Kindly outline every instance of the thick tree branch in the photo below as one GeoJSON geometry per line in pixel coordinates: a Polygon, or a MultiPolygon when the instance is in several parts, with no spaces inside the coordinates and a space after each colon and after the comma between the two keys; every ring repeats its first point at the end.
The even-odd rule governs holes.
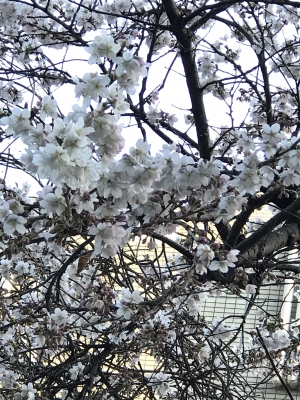
{"type": "Polygon", "coordinates": [[[250,198],[247,204],[237,217],[234,223],[231,228],[227,238],[226,239],[226,247],[229,249],[235,246],[236,242],[238,238],[241,233],[242,229],[248,221],[250,216],[254,210],[262,206],[275,196],[276,196],[280,193],[280,189],[281,188],[277,187],[267,191],[265,194],[264,194],[259,197],[250,198]]]}
{"type": "MultiPolygon", "coordinates": [[[[195,31],[205,23],[209,18],[213,18],[214,16],[230,7],[231,5],[244,3],[244,0],[225,0],[216,4],[208,4],[200,7],[184,18],[184,23],[186,24],[190,22],[195,18],[199,16],[203,16],[190,27],[195,31]]],[[[291,6],[296,8],[300,8],[300,2],[285,0],[272,0],[272,4],[291,6]]],[[[264,4],[270,4],[270,0],[255,0],[250,3],[257,4],[261,3],[264,4]]]]}
{"type": "Polygon", "coordinates": [[[187,85],[192,105],[192,109],[197,135],[198,143],[198,147],[200,155],[203,159],[210,159],[211,154],[208,127],[208,125],[201,87],[195,57],[195,51],[192,42],[193,33],[183,25],[183,21],[173,0],[163,0],[163,3],[170,22],[170,29],[176,37],[179,45],[182,63],[184,68],[187,85]]]}
{"type": "MultiPolygon", "coordinates": [[[[291,223],[279,229],[274,231],[263,237],[254,245],[246,251],[240,253],[239,261],[238,264],[252,264],[246,266],[251,266],[256,261],[263,257],[267,257],[279,250],[284,248],[296,242],[300,242],[300,229],[298,223],[291,223]]],[[[236,247],[239,248],[239,246],[236,247]]]]}
{"type": "Polygon", "coordinates": [[[248,250],[253,246],[257,244],[260,240],[262,238],[269,234],[273,229],[281,223],[288,219],[292,218],[293,214],[300,210],[300,198],[295,200],[292,204],[274,216],[268,221],[264,223],[264,225],[258,229],[251,235],[241,242],[236,248],[240,251],[240,255],[244,254],[248,250]]]}

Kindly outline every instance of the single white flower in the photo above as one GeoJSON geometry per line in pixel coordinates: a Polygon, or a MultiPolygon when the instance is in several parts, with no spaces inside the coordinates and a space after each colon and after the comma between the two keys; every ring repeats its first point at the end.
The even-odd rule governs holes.
{"type": "Polygon", "coordinates": [[[247,286],[246,284],[245,290],[247,294],[256,294],[256,293],[257,286],[256,285],[248,284],[247,286]]]}
{"type": "Polygon", "coordinates": [[[52,213],[56,213],[57,215],[61,215],[65,210],[66,209],[66,205],[65,200],[63,196],[59,194],[58,187],[55,192],[56,193],[48,193],[44,196],[43,200],[40,201],[40,205],[48,212],[52,213]]]}
{"type": "Polygon", "coordinates": [[[145,67],[141,64],[141,60],[134,57],[134,55],[129,51],[124,51],[122,59],[121,57],[117,57],[116,62],[118,66],[116,70],[116,74],[118,77],[125,73],[126,73],[127,78],[132,79],[134,80],[132,81],[137,81],[140,75],[141,76],[145,76],[147,75],[147,71],[145,67]]]}
{"type": "Polygon", "coordinates": [[[234,250],[230,250],[227,254],[226,257],[229,262],[237,262],[238,260],[238,258],[236,257],[239,253],[239,250],[238,250],[232,249],[234,250]]]}
{"type": "Polygon", "coordinates": [[[24,212],[24,208],[20,203],[20,202],[15,199],[10,199],[12,200],[8,200],[7,204],[9,205],[9,208],[12,213],[16,214],[20,214],[24,212]]]}
{"type": "Polygon", "coordinates": [[[3,230],[5,234],[11,235],[16,231],[20,233],[20,234],[24,234],[26,231],[26,229],[24,225],[27,221],[24,217],[13,214],[8,216],[3,225],[3,230]]]}
{"type": "Polygon", "coordinates": [[[124,286],[121,291],[121,301],[123,301],[129,303],[133,303],[138,304],[143,301],[143,297],[140,294],[138,290],[135,290],[131,292],[128,288],[124,288],[124,286]]]}
{"type": "Polygon", "coordinates": [[[215,271],[218,270],[223,273],[229,272],[228,271],[228,267],[235,267],[235,264],[226,260],[213,260],[209,266],[209,268],[211,271],[215,271]]]}
{"type": "Polygon", "coordinates": [[[214,252],[212,250],[209,245],[203,244],[199,244],[197,248],[197,255],[198,259],[202,261],[208,260],[210,261],[211,259],[212,261],[215,256],[214,252]]]}
{"type": "Polygon", "coordinates": [[[57,114],[57,104],[55,100],[50,96],[44,96],[42,100],[41,112],[40,113],[40,117],[43,121],[45,119],[46,115],[50,117],[55,118],[57,114]]]}
{"type": "Polygon", "coordinates": [[[26,399],[27,400],[33,400],[35,398],[35,394],[37,391],[37,390],[33,388],[33,384],[32,383],[28,383],[28,385],[24,384],[22,385],[21,390],[21,397],[25,397],[26,399]]]}
{"type": "Polygon", "coordinates": [[[51,314],[51,318],[54,320],[57,325],[64,325],[69,322],[68,321],[69,318],[68,313],[66,310],[62,310],[59,308],[55,308],[55,312],[51,314]]]}
{"type": "Polygon", "coordinates": [[[20,260],[21,261],[18,261],[15,267],[15,270],[19,276],[29,274],[30,268],[30,264],[29,266],[28,262],[24,262],[20,260]]]}
{"type": "Polygon", "coordinates": [[[113,36],[109,36],[105,30],[101,30],[101,35],[96,36],[90,46],[85,49],[91,56],[88,61],[89,64],[97,63],[101,63],[103,61],[103,57],[107,58],[115,62],[116,55],[119,51],[121,47],[119,44],[115,43],[113,36]]]}

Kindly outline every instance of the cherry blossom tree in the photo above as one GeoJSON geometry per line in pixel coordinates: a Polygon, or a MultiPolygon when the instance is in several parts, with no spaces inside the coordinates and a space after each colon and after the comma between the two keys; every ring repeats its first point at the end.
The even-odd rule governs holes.
{"type": "Polygon", "coordinates": [[[299,372],[299,321],[284,325],[280,312],[271,314],[259,299],[261,291],[270,286],[277,290],[288,283],[296,293],[299,276],[300,99],[299,34],[300,1],[174,0],[0,0],[1,147],[0,163],[2,167],[0,210],[1,252],[0,399],[192,399],[256,399],[262,385],[278,380],[286,398],[295,399],[290,377],[297,383],[299,372]],[[231,311],[230,317],[206,317],[205,305],[225,293],[232,294],[248,304],[243,315],[231,311]],[[13,186],[8,177],[12,170],[36,183],[13,186]],[[250,329],[247,321],[253,309],[260,315],[250,329]],[[11,149],[16,142],[22,150],[21,157],[11,149]],[[265,219],[257,218],[259,209],[267,210],[265,219]]]}

